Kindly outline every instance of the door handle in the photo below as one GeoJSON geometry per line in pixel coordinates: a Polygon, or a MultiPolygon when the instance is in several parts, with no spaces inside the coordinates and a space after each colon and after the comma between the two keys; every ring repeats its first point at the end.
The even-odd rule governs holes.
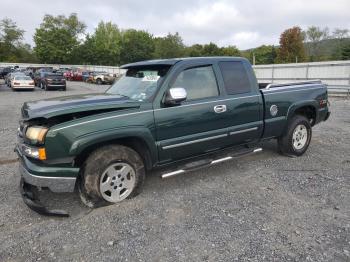
{"type": "Polygon", "coordinates": [[[226,105],[218,105],[214,106],[214,109],[215,113],[221,113],[226,112],[227,108],[226,105]]]}

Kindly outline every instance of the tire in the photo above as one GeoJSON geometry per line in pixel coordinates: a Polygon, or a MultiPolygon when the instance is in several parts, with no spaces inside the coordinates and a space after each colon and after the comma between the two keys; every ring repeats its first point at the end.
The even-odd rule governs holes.
{"type": "Polygon", "coordinates": [[[78,185],[79,194],[82,202],[87,206],[91,208],[94,208],[116,203],[134,197],[140,193],[145,177],[145,168],[142,159],[137,152],[130,148],[120,145],[109,145],[96,150],[87,158],[83,166],[78,185]]]}
{"type": "Polygon", "coordinates": [[[308,148],[311,140],[312,134],[312,129],[309,121],[306,117],[299,115],[295,115],[289,122],[285,134],[278,138],[278,147],[281,154],[293,157],[296,156],[300,156],[304,154],[308,148]]]}
{"type": "Polygon", "coordinates": [[[97,86],[98,85],[102,85],[103,83],[101,79],[99,77],[96,81],[97,86]]]}

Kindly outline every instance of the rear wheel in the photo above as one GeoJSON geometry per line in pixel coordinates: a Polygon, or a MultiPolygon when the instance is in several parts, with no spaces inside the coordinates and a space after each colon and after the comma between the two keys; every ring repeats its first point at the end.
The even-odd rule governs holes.
{"type": "Polygon", "coordinates": [[[79,184],[79,192],[82,202],[89,207],[97,207],[109,204],[114,204],[135,196],[140,192],[145,176],[145,170],[143,162],[140,156],[133,149],[120,145],[112,145],[103,147],[95,151],[89,156],[85,162],[79,184]]]}
{"type": "Polygon", "coordinates": [[[278,139],[278,144],[279,150],[282,154],[290,156],[300,156],[305,153],[310,143],[312,135],[312,129],[309,120],[305,117],[300,115],[296,115],[289,121],[287,129],[284,135],[278,139]]]}

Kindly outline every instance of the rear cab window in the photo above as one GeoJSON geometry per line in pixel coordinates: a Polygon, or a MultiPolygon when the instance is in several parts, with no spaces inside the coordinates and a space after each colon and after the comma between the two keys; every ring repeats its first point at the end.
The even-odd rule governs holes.
{"type": "Polygon", "coordinates": [[[252,89],[251,84],[249,80],[249,76],[247,71],[244,66],[244,64],[240,61],[222,61],[218,63],[223,78],[225,90],[228,95],[234,95],[239,94],[250,93],[252,89]]]}

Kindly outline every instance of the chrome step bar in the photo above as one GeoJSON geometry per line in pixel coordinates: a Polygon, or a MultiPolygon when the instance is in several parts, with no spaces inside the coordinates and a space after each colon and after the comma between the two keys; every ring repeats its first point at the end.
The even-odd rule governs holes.
{"type": "Polygon", "coordinates": [[[177,175],[182,174],[187,172],[192,171],[201,167],[209,166],[224,162],[230,160],[251,154],[257,153],[262,151],[262,148],[257,148],[255,149],[247,151],[249,152],[239,153],[235,155],[229,156],[213,160],[203,165],[194,166],[194,167],[186,169],[186,168],[162,174],[161,177],[163,179],[171,177],[177,175]]]}

